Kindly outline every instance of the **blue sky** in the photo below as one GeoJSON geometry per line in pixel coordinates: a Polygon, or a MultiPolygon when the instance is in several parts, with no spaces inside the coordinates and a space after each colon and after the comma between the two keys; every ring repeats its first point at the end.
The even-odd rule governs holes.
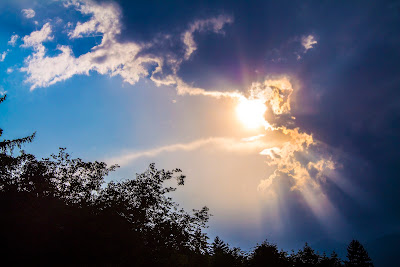
{"type": "Polygon", "coordinates": [[[74,157],[120,164],[121,168],[107,179],[133,178],[135,172],[142,172],[151,161],[161,168],[181,168],[188,177],[187,184],[174,196],[185,208],[198,208],[207,204],[213,215],[208,232],[212,237],[218,234],[229,243],[246,249],[267,238],[288,250],[304,243],[328,239],[345,242],[352,238],[367,240],[399,231],[398,193],[399,183],[399,74],[399,4],[391,1],[372,2],[254,1],[170,2],[146,1],[3,1],[0,5],[0,93],[8,95],[8,100],[1,105],[1,126],[5,131],[4,138],[16,138],[37,131],[36,140],[23,149],[42,158],[57,151],[58,147],[66,147],[74,157]]]}

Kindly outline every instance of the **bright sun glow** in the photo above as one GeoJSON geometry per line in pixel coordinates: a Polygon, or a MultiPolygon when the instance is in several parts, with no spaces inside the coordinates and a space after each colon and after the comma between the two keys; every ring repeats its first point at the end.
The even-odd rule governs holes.
{"type": "Polygon", "coordinates": [[[266,112],[267,108],[263,101],[259,99],[253,99],[241,98],[237,107],[236,108],[236,113],[239,119],[246,127],[250,129],[254,129],[265,125],[264,113],[266,112]]]}

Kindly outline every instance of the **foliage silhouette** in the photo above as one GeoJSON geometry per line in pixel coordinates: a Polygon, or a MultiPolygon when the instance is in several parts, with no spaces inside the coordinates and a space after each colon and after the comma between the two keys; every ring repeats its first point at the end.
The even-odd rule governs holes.
{"type": "MultiPolygon", "coordinates": [[[[210,215],[207,207],[187,212],[174,202],[170,194],[178,188],[170,185],[172,180],[176,179],[176,186],[183,186],[185,181],[180,169],[169,171],[156,169],[155,164],[150,164],[146,171],[137,175],[134,179],[106,183],[104,178],[119,166],[115,165],[109,167],[103,162],[88,162],[70,157],[65,148],[60,148],[59,153],[40,160],[33,155],[21,151],[16,157],[13,153],[14,149],[32,141],[35,134],[24,138],[0,141],[0,238],[2,242],[1,259],[4,264],[19,265],[67,265],[168,266],[229,266],[238,267],[277,266],[308,266],[335,267],[342,266],[342,262],[334,251],[330,257],[318,254],[306,243],[304,247],[296,253],[289,254],[284,251],[279,251],[277,246],[266,241],[255,247],[253,251],[245,253],[238,248],[232,248],[217,236],[211,245],[205,232],[210,215]]],[[[349,245],[346,266],[373,266],[368,254],[358,241],[353,240],[349,245]]],[[[0,98],[0,103],[5,100],[5,96],[0,98]]],[[[4,131],[0,128],[0,137],[4,131]]]]}
{"type": "Polygon", "coordinates": [[[322,256],[320,259],[319,265],[317,266],[326,267],[338,267],[342,266],[342,262],[339,258],[336,252],[334,250],[328,258],[324,252],[322,256]]]}
{"type": "Polygon", "coordinates": [[[238,248],[229,248],[229,245],[224,242],[217,236],[211,246],[210,252],[211,258],[210,266],[232,266],[236,267],[245,266],[246,260],[246,255],[238,248]]]}
{"type": "Polygon", "coordinates": [[[278,251],[277,245],[269,243],[266,239],[261,245],[256,246],[253,252],[250,256],[249,260],[250,266],[258,267],[259,266],[278,266],[276,267],[285,266],[289,266],[289,260],[287,256],[287,253],[283,251],[278,251]]]}
{"type": "MultiPolygon", "coordinates": [[[[70,263],[80,262],[93,263],[93,259],[100,260],[101,264],[108,261],[101,257],[110,253],[121,260],[121,264],[135,263],[141,265],[151,264],[162,265],[170,265],[170,260],[188,261],[191,254],[204,254],[207,250],[207,237],[203,231],[209,218],[208,207],[188,213],[179,207],[167,194],[177,188],[163,186],[164,182],[173,178],[180,170],[169,171],[157,170],[152,163],[144,173],[137,175],[135,179],[118,182],[112,182],[103,188],[104,177],[117,166],[108,167],[103,162],[84,162],[80,159],[71,159],[63,148],[59,154],[43,160],[37,160],[34,156],[23,153],[16,158],[3,153],[0,156],[1,165],[0,182],[0,211],[5,219],[1,223],[1,229],[9,229],[2,232],[2,238],[7,242],[10,256],[15,251],[25,251],[24,256],[20,260],[36,259],[41,261],[45,255],[40,252],[45,248],[46,254],[54,258],[67,258],[70,263]]],[[[178,184],[182,184],[184,176],[177,176],[178,184]]]]}
{"type": "Polygon", "coordinates": [[[373,265],[372,261],[369,256],[363,245],[358,241],[356,240],[352,240],[348,246],[347,251],[347,261],[345,261],[345,266],[354,267],[352,266],[368,267],[372,267],[373,265]]]}
{"type": "MultiPolygon", "coordinates": [[[[16,146],[17,147],[21,149],[21,148],[23,144],[32,142],[34,138],[36,133],[33,133],[32,135],[22,138],[11,140],[6,140],[0,141],[0,153],[12,152],[16,146]]],[[[5,96],[0,97],[0,103],[1,103],[6,100],[7,96],[8,95],[3,95],[5,96]]],[[[3,129],[0,128],[0,137],[1,137],[3,133],[3,129]]]]}

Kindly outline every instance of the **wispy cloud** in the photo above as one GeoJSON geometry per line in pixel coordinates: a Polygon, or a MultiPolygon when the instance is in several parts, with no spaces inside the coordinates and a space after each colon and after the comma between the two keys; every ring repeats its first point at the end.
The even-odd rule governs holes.
{"type": "Polygon", "coordinates": [[[239,139],[231,138],[206,138],[197,140],[187,143],[179,143],[160,147],[147,150],[138,151],[134,151],[130,153],[126,153],[123,155],[107,159],[105,161],[114,164],[125,165],[140,158],[147,157],[154,157],[160,154],[168,152],[185,151],[191,151],[196,150],[202,147],[211,146],[215,149],[219,149],[227,151],[242,153],[247,153],[256,151],[269,144],[264,141],[260,140],[244,141],[239,139]]]}
{"type": "Polygon", "coordinates": [[[33,9],[22,9],[21,12],[25,17],[29,19],[35,17],[36,13],[35,12],[33,9]]]}
{"type": "Polygon", "coordinates": [[[211,30],[216,33],[222,33],[222,30],[225,24],[233,23],[233,18],[229,16],[224,15],[220,15],[219,17],[202,20],[198,20],[193,23],[189,26],[189,29],[182,34],[182,39],[185,46],[185,60],[189,59],[192,54],[197,48],[196,42],[194,40],[193,34],[197,31],[211,30]]]}
{"type": "Polygon", "coordinates": [[[52,29],[50,23],[47,23],[43,25],[43,26],[40,30],[32,32],[31,34],[27,35],[22,38],[23,42],[22,47],[32,47],[37,50],[42,50],[44,53],[44,46],[41,44],[46,41],[53,40],[53,36],[51,36],[52,32],[52,29]]]}
{"type": "Polygon", "coordinates": [[[3,62],[5,59],[8,53],[8,51],[8,50],[1,53],[0,54],[0,62],[3,62]]]}
{"type": "Polygon", "coordinates": [[[4,96],[7,92],[7,90],[6,92],[2,86],[0,86],[0,96],[4,96]]]}
{"type": "Polygon", "coordinates": [[[15,34],[14,36],[13,34],[8,42],[8,45],[15,46],[17,39],[18,41],[19,35],[15,34]]]}
{"type": "Polygon", "coordinates": [[[303,36],[301,39],[301,43],[305,50],[304,53],[305,53],[310,49],[312,49],[317,42],[314,36],[313,35],[309,35],[307,36],[303,36]]]}
{"type": "Polygon", "coordinates": [[[97,33],[102,34],[103,38],[102,44],[103,43],[114,40],[116,35],[120,34],[121,30],[121,24],[120,20],[121,14],[119,7],[115,3],[107,2],[99,4],[93,1],[83,1],[74,0],[68,1],[64,4],[67,7],[74,6],[76,10],[85,15],[90,15],[91,17],[89,21],[82,23],[78,22],[75,28],[68,34],[70,38],[81,38],[86,36],[90,36],[97,33]]]}

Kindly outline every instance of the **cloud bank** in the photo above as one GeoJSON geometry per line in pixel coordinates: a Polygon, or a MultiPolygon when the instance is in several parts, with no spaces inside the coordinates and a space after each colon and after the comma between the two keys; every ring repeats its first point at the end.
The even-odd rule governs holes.
{"type": "MultiPolygon", "coordinates": [[[[235,102],[257,101],[265,104],[266,108],[272,115],[273,122],[275,118],[287,117],[286,124],[271,122],[262,117],[265,134],[241,140],[237,140],[229,138],[215,138],[201,139],[185,144],[175,144],[143,151],[135,151],[110,160],[121,164],[125,164],[141,157],[153,157],[161,153],[179,151],[191,151],[212,143],[221,149],[243,151],[257,147],[259,154],[267,158],[267,163],[275,169],[274,173],[259,183],[258,190],[267,190],[280,176],[285,175],[292,178],[294,182],[293,189],[303,190],[310,187],[318,187],[318,180],[321,180],[326,170],[335,168],[335,164],[331,160],[317,154],[312,157],[304,157],[301,161],[299,155],[307,155],[312,147],[317,145],[312,136],[298,128],[289,128],[288,125],[294,125],[294,118],[291,114],[291,97],[294,90],[289,77],[282,77],[275,79],[268,78],[261,82],[253,82],[246,92],[209,90],[192,86],[183,81],[177,74],[182,62],[189,59],[197,49],[197,45],[194,39],[194,33],[210,32],[218,34],[224,34],[224,26],[234,22],[232,17],[224,15],[192,22],[180,36],[183,48],[183,55],[168,53],[166,57],[146,52],[156,45],[157,41],[146,43],[120,42],[118,37],[121,33],[121,10],[116,4],[108,2],[100,3],[90,0],[84,1],[72,0],[64,3],[65,8],[72,8],[84,15],[89,16],[89,20],[83,23],[79,22],[73,27],[69,24],[67,36],[71,40],[98,35],[102,35],[102,41],[88,52],[75,58],[71,46],[58,44],[57,48],[59,52],[56,56],[48,56],[44,43],[54,40],[52,27],[49,21],[42,28],[22,38],[23,43],[21,47],[33,49],[33,54],[25,59],[25,65],[21,70],[27,73],[26,82],[31,83],[31,90],[40,87],[45,87],[81,74],[88,75],[92,70],[102,75],[119,76],[127,83],[134,84],[141,78],[148,77],[158,86],[163,85],[175,87],[178,95],[202,96],[216,98],[228,98],[235,102]],[[270,146],[261,139],[270,132],[280,133],[285,140],[278,145],[270,146]],[[169,67],[169,73],[165,74],[165,67],[169,67]]],[[[303,36],[301,43],[306,51],[312,48],[317,42],[313,35],[303,36]]]]}
{"type": "MultiPolygon", "coordinates": [[[[149,76],[158,85],[165,84],[169,85],[176,84],[180,82],[175,74],[182,60],[175,56],[167,60],[162,57],[144,53],[145,50],[153,47],[153,43],[140,44],[133,42],[120,43],[116,37],[121,33],[121,11],[115,3],[99,3],[92,1],[82,1],[74,0],[63,3],[66,8],[74,8],[79,12],[90,17],[89,21],[82,23],[78,22],[72,30],[68,32],[68,36],[71,40],[100,34],[103,38],[100,44],[93,47],[91,51],[78,57],[74,56],[71,47],[64,45],[58,45],[59,55],[52,57],[48,56],[42,42],[50,40],[51,28],[50,24],[46,23],[41,30],[24,37],[24,47],[34,47],[36,52],[25,60],[25,66],[21,70],[27,73],[27,82],[31,84],[31,90],[40,87],[45,87],[70,78],[75,75],[84,74],[88,75],[91,70],[104,75],[121,76],[126,83],[135,84],[140,78],[149,76]],[[173,75],[160,78],[154,76],[162,74],[164,64],[171,64],[175,70],[173,75]],[[151,74],[149,66],[158,66],[151,74]]],[[[222,27],[233,20],[225,15],[204,20],[195,21],[183,35],[183,41],[186,48],[185,55],[191,55],[196,49],[196,45],[193,39],[193,32],[212,31],[216,33],[222,33],[222,27]]]]}

